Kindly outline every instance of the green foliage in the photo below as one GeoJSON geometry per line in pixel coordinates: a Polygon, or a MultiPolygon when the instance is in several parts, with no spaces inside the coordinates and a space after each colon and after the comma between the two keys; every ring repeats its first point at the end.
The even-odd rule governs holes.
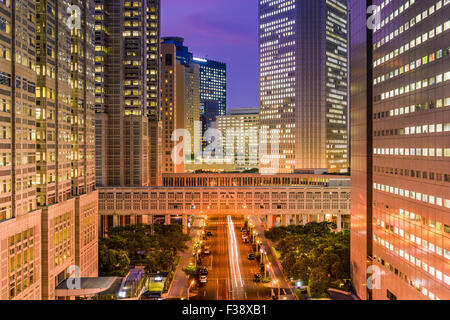
{"type": "Polygon", "coordinates": [[[303,226],[299,225],[295,225],[284,227],[277,227],[265,232],[266,237],[274,242],[276,250],[279,252],[281,261],[284,271],[289,278],[300,280],[304,283],[309,285],[311,292],[312,298],[322,298],[326,293],[326,288],[338,286],[343,283],[345,279],[349,278],[350,272],[350,233],[347,231],[338,233],[331,231],[336,228],[335,224],[327,222],[319,223],[314,222],[303,226]]]}
{"type": "Polygon", "coordinates": [[[169,272],[173,270],[176,256],[178,252],[187,249],[186,243],[189,239],[188,235],[183,234],[181,226],[177,225],[146,225],[140,224],[131,226],[111,228],[108,233],[106,238],[100,239],[99,243],[100,259],[100,275],[123,275],[128,269],[130,265],[145,265],[147,273],[162,272],[169,272]]]}
{"type": "Polygon", "coordinates": [[[190,276],[194,276],[198,274],[199,270],[195,265],[188,265],[188,266],[182,269],[185,273],[186,275],[190,276]]]}

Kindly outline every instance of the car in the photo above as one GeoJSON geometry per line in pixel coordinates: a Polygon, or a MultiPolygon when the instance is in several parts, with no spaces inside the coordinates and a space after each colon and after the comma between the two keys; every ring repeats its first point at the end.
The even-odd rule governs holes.
{"type": "Polygon", "coordinates": [[[145,291],[139,298],[139,300],[162,300],[161,293],[159,292],[155,292],[145,291]]]}
{"type": "Polygon", "coordinates": [[[206,268],[202,268],[200,272],[201,275],[208,275],[208,269],[206,268]]]}
{"type": "Polygon", "coordinates": [[[254,276],[253,281],[256,282],[261,282],[261,275],[259,274],[254,274],[254,276]]]}
{"type": "Polygon", "coordinates": [[[203,250],[203,254],[206,255],[210,255],[211,253],[208,247],[205,247],[203,250]]]}
{"type": "Polygon", "coordinates": [[[206,284],[207,282],[207,277],[206,275],[202,275],[201,277],[200,275],[199,282],[202,284],[206,284]]]}
{"type": "Polygon", "coordinates": [[[255,258],[256,258],[254,253],[249,253],[248,256],[248,260],[255,260],[255,258]]]}
{"type": "Polygon", "coordinates": [[[241,232],[244,232],[246,229],[243,227],[241,227],[240,231],[241,229],[241,232]]]}
{"type": "Polygon", "coordinates": [[[213,235],[211,231],[208,231],[207,234],[208,237],[212,237],[213,235]]]}

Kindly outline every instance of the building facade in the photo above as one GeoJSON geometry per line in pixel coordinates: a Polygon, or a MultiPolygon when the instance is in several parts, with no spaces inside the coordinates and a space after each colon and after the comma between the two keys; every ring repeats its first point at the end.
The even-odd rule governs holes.
{"type": "Polygon", "coordinates": [[[149,185],[150,181],[149,158],[149,132],[157,133],[155,128],[156,124],[149,130],[148,102],[152,108],[151,114],[156,108],[154,95],[158,93],[153,84],[159,80],[153,75],[148,76],[147,71],[154,73],[157,68],[151,58],[159,52],[154,43],[154,29],[159,27],[154,25],[154,17],[157,13],[154,5],[148,7],[147,2],[113,1],[96,0],[95,22],[96,26],[96,107],[96,133],[97,142],[96,159],[97,185],[104,186],[136,186],[149,185]],[[148,59],[151,63],[151,69],[147,69],[148,59]],[[151,101],[147,101],[148,93],[151,101]],[[106,133],[106,138],[102,135],[106,133]]]}
{"type": "Polygon", "coordinates": [[[450,51],[448,45],[450,34],[450,1],[409,1],[354,1],[351,5],[352,42],[351,46],[352,72],[352,131],[352,246],[351,260],[353,281],[357,292],[362,299],[419,300],[448,300],[450,296],[450,199],[449,191],[450,151],[450,51]],[[368,30],[366,10],[370,5],[377,5],[381,21],[368,30]],[[374,284],[367,280],[369,276],[376,280],[374,284]]]}
{"type": "Polygon", "coordinates": [[[94,10],[93,2],[48,1],[44,3],[37,1],[23,1],[15,3],[4,1],[0,3],[0,40],[2,72],[1,93],[3,130],[2,177],[2,209],[0,217],[0,245],[1,257],[0,280],[0,298],[5,299],[55,299],[55,287],[72,274],[70,266],[78,270],[83,277],[96,277],[98,268],[98,216],[97,193],[94,189],[95,183],[94,158],[94,77],[93,16],[85,14],[94,10]],[[71,5],[77,5],[83,17],[75,28],[71,29],[62,17],[71,5]]]}
{"type": "MultiPolygon", "coordinates": [[[[162,160],[161,167],[162,174],[167,173],[184,173],[184,163],[175,163],[172,159],[172,152],[180,140],[172,141],[172,135],[175,130],[180,129],[184,129],[185,125],[184,97],[185,97],[184,85],[185,79],[185,67],[177,62],[177,52],[175,44],[171,43],[162,43],[161,46],[161,98],[161,120],[162,124],[161,145],[162,160]]],[[[184,151],[183,156],[184,159],[184,151]]]]}
{"type": "Polygon", "coordinates": [[[200,66],[200,101],[203,106],[208,101],[217,101],[219,108],[216,116],[222,116],[226,114],[227,102],[227,81],[226,64],[224,63],[208,59],[194,57],[193,61],[200,66]]]}
{"type": "Polygon", "coordinates": [[[245,170],[257,169],[259,164],[259,117],[258,108],[235,108],[233,109],[229,109],[227,115],[217,117],[217,129],[222,135],[224,151],[224,164],[229,164],[234,166],[234,170],[240,171],[245,170]],[[232,155],[228,155],[227,152],[232,152],[232,155]]]}
{"type": "MultiPolygon", "coordinates": [[[[331,172],[348,173],[348,119],[347,92],[348,88],[347,13],[347,0],[294,0],[272,1],[259,0],[259,53],[260,97],[260,113],[261,135],[271,135],[275,130],[280,137],[279,149],[272,152],[279,160],[279,172],[293,172],[297,169],[327,168],[331,172]]],[[[262,161],[261,166],[266,166],[266,161],[262,161]]]]}
{"type": "Polygon", "coordinates": [[[105,188],[100,190],[100,200],[99,205],[102,233],[106,233],[111,227],[128,225],[138,223],[182,223],[184,230],[187,230],[188,217],[194,215],[258,215],[264,218],[268,229],[274,225],[305,224],[309,222],[331,221],[336,223],[338,230],[349,228],[350,216],[350,179],[346,177],[319,175],[292,175],[262,176],[258,174],[169,174],[163,176],[163,187],[125,188],[105,188]]]}
{"type": "Polygon", "coordinates": [[[149,165],[148,163],[149,173],[150,185],[160,185],[161,181],[161,171],[160,166],[162,159],[162,155],[160,150],[162,129],[160,103],[160,74],[161,70],[160,65],[160,17],[161,11],[160,4],[160,0],[148,0],[147,5],[147,52],[147,103],[149,122],[149,144],[148,148],[149,152],[149,165]]]}

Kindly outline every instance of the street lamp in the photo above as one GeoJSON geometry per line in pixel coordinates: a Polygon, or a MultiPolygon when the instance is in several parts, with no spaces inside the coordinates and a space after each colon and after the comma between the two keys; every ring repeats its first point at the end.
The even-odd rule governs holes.
{"type": "Polygon", "coordinates": [[[273,280],[273,283],[274,287],[276,283],[277,284],[278,290],[278,301],[280,298],[280,291],[279,280],[273,280]]]}
{"type": "Polygon", "coordinates": [[[193,280],[192,280],[189,287],[188,288],[188,293],[187,300],[190,300],[190,291],[191,287],[195,285],[195,281],[193,280]]]}

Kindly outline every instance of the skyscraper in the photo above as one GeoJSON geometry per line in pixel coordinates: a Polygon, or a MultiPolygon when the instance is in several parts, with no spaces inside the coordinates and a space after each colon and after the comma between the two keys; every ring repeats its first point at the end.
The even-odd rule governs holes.
{"type": "Polygon", "coordinates": [[[150,184],[149,155],[149,127],[147,91],[149,86],[151,99],[150,106],[154,109],[150,113],[154,115],[156,109],[154,96],[158,90],[154,88],[154,83],[158,81],[157,76],[153,75],[147,76],[147,67],[148,59],[153,61],[150,73],[158,68],[155,64],[154,57],[158,51],[150,41],[156,36],[149,38],[146,34],[154,22],[146,1],[142,2],[129,2],[96,0],[96,128],[97,145],[96,160],[97,182],[98,186],[141,186],[150,184]],[[153,21],[148,21],[149,16],[153,21]]]}
{"type": "Polygon", "coordinates": [[[279,171],[287,173],[297,169],[316,168],[328,168],[330,172],[348,172],[348,158],[347,79],[348,75],[347,56],[347,0],[259,0],[259,11],[260,122],[262,135],[269,135],[272,130],[278,131],[280,137],[279,154],[275,156],[279,159],[279,171]]]}
{"type": "Polygon", "coordinates": [[[177,62],[177,49],[175,44],[171,43],[162,43],[161,48],[161,55],[162,59],[161,70],[161,113],[162,127],[161,144],[162,154],[161,173],[184,173],[184,163],[180,164],[175,164],[172,160],[172,152],[179,141],[172,141],[172,135],[175,130],[180,129],[184,129],[185,125],[184,97],[185,67],[177,62]]]}
{"type": "Polygon", "coordinates": [[[82,277],[97,277],[98,261],[97,237],[98,223],[98,203],[93,166],[94,158],[94,68],[93,17],[85,13],[93,10],[93,1],[49,1],[43,3],[39,1],[1,2],[0,30],[8,37],[0,37],[2,73],[1,89],[3,150],[2,161],[2,213],[0,217],[0,250],[2,258],[0,297],[4,299],[56,299],[56,286],[69,276],[69,266],[76,266],[82,277]],[[76,5],[84,16],[74,28],[70,29],[63,16],[71,5],[76,5]]]}
{"type": "Polygon", "coordinates": [[[448,134],[450,130],[450,50],[448,46],[450,38],[450,1],[351,1],[351,58],[352,64],[351,93],[352,145],[352,207],[351,267],[354,286],[361,299],[393,300],[450,299],[450,197],[449,193],[450,169],[450,142],[448,134]],[[380,24],[372,24],[376,20],[366,14],[368,6],[376,5],[380,16],[380,24]]]}
{"type": "Polygon", "coordinates": [[[200,101],[203,106],[208,101],[217,101],[219,106],[218,112],[217,116],[222,116],[226,114],[227,102],[227,81],[226,64],[224,63],[208,59],[194,57],[192,60],[200,66],[200,101]]]}
{"type": "Polygon", "coordinates": [[[161,185],[161,171],[160,166],[162,159],[161,151],[159,147],[161,144],[162,125],[161,121],[160,104],[160,16],[160,0],[148,0],[147,9],[147,97],[149,124],[149,151],[148,163],[149,173],[150,185],[161,185]]]}
{"type": "Polygon", "coordinates": [[[37,208],[36,193],[36,49],[31,47],[36,45],[36,35],[33,29],[36,23],[36,8],[34,0],[22,1],[20,6],[12,6],[10,2],[0,2],[0,74],[0,137],[1,141],[0,160],[0,254],[2,258],[0,272],[0,299],[40,299],[42,295],[41,288],[41,210],[37,208]]]}
{"type": "MultiPolygon", "coordinates": [[[[195,146],[201,147],[200,100],[200,68],[198,64],[193,63],[193,55],[183,43],[185,39],[178,37],[164,37],[162,44],[166,51],[163,60],[166,64],[162,66],[163,70],[162,74],[167,77],[162,80],[162,87],[165,91],[162,94],[162,104],[167,103],[166,99],[170,100],[169,103],[169,109],[163,106],[163,117],[169,115],[168,121],[170,122],[177,118],[175,127],[167,123],[163,125],[165,131],[164,138],[168,136],[170,141],[173,132],[169,128],[184,129],[188,131],[190,136],[190,145],[191,155],[185,153],[186,160],[190,161],[193,157],[195,146]],[[181,118],[184,113],[183,126],[181,126],[181,118]],[[170,101],[174,101],[171,106],[170,101]],[[170,119],[173,115],[174,119],[170,119]]],[[[172,148],[163,151],[163,156],[165,153],[165,165],[171,156],[173,143],[169,141],[168,145],[172,148]]],[[[177,170],[182,170],[179,165],[177,170]]]]}

